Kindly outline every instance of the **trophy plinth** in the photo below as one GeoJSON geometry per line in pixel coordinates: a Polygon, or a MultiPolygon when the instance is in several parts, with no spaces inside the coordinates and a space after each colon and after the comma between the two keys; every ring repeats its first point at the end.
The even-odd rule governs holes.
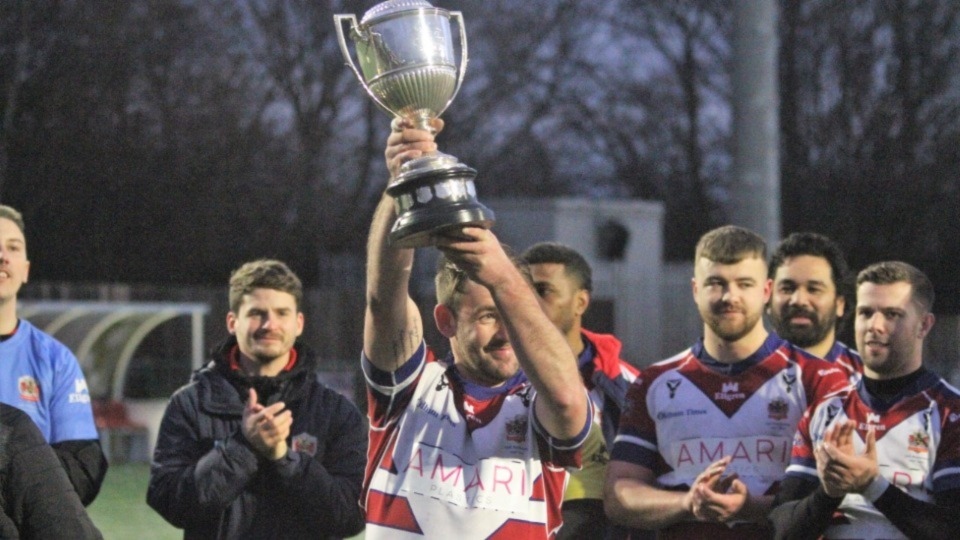
{"type": "MultiPolygon", "coordinates": [[[[461,13],[437,8],[424,0],[390,0],[378,4],[366,12],[359,23],[353,14],[334,15],[340,48],[346,62],[370,97],[391,116],[410,120],[417,128],[432,131],[430,122],[445,111],[461,87],[468,59],[466,34],[461,13]],[[454,56],[450,19],[457,20],[460,32],[461,59],[458,67],[454,56]],[[355,43],[359,69],[355,66],[343,32],[343,22],[350,22],[350,38],[355,43]]],[[[391,244],[402,247],[419,247],[431,245],[431,235],[448,228],[473,225],[489,228],[493,224],[494,214],[477,200],[474,179],[477,172],[451,156],[439,153],[406,163],[386,192],[397,201],[398,218],[390,234],[391,244]]]]}
{"type": "Polygon", "coordinates": [[[390,233],[391,244],[403,248],[423,247],[431,244],[432,236],[448,229],[469,226],[492,227],[495,218],[493,212],[477,200],[474,180],[477,171],[459,162],[456,158],[447,154],[437,153],[404,163],[396,180],[388,186],[387,192],[396,202],[398,217],[390,233]]]}

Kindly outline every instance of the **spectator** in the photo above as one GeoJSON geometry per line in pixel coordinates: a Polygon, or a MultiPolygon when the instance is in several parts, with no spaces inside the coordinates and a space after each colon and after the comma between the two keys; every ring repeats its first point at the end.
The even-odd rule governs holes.
{"type": "Polygon", "coordinates": [[[8,206],[0,205],[0,360],[0,401],[21,409],[30,416],[61,462],[82,503],[87,506],[95,499],[101,487],[108,465],[100,445],[85,377],[74,354],[64,345],[17,315],[17,297],[20,287],[28,281],[30,265],[27,254],[24,223],[20,212],[8,206]]]}
{"type": "Polygon", "coordinates": [[[321,384],[317,373],[319,357],[298,339],[304,327],[301,280],[283,263],[275,260],[258,260],[244,264],[230,276],[230,309],[225,320],[231,336],[217,349],[208,365],[195,373],[192,381],[172,396],[161,423],[147,495],[148,504],[173,525],[184,529],[185,539],[238,538],[275,539],[337,538],[355,535],[363,529],[363,514],[357,504],[365,461],[366,438],[362,415],[347,399],[321,384]]]}

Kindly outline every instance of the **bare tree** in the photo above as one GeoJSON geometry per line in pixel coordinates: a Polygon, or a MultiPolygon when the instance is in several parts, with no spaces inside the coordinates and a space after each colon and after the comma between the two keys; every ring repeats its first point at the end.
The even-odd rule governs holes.
{"type": "Polygon", "coordinates": [[[960,132],[960,93],[957,89],[960,9],[954,2],[942,1],[875,3],[839,3],[812,1],[787,2],[784,20],[784,165],[784,230],[817,229],[839,238],[857,266],[883,258],[907,259],[943,279],[935,280],[944,301],[940,309],[959,310],[955,281],[945,270],[959,264],[956,216],[960,208],[960,161],[955,150],[960,132]]]}
{"type": "Polygon", "coordinates": [[[647,141],[640,155],[652,160],[661,186],[658,190],[666,204],[665,242],[666,256],[670,259],[687,259],[700,233],[724,221],[724,203],[728,196],[726,187],[729,180],[730,93],[729,60],[732,22],[730,6],[726,3],[688,1],[672,3],[646,3],[626,2],[610,16],[617,36],[630,36],[630,46],[622,54],[636,60],[627,74],[635,79],[632,90],[617,98],[621,107],[635,107],[648,117],[643,124],[620,124],[633,132],[623,134],[635,141],[647,141]]]}

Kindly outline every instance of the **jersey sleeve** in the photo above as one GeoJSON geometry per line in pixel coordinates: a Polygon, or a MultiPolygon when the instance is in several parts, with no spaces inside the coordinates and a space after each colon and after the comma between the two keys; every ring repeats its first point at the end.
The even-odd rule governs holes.
{"type": "Polygon", "coordinates": [[[593,429],[600,429],[593,426],[594,408],[593,403],[585,393],[583,398],[587,401],[588,409],[584,426],[576,436],[568,440],[558,439],[550,436],[535,413],[535,406],[530,406],[530,416],[533,422],[534,430],[540,442],[541,455],[545,457],[544,461],[562,467],[573,467],[579,469],[582,465],[582,447],[593,429]]]}
{"type": "Polygon", "coordinates": [[[408,360],[392,372],[381,370],[374,366],[365,355],[361,353],[361,367],[367,384],[368,396],[368,416],[372,426],[381,427],[398,417],[405,409],[415,390],[426,363],[434,360],[433,352],[422,341],[420,346],[408,360]]]}
{"type": "Polygon", "coordinates": [[[786,471],[786,475],[812,480],[819,483],[813,444],[810,432],[812,419],[816,409],[816,405],[807,410],[799,421],[793,441],[791,453],[791,459],[786,471]]]}
{"type": "Polygon", "coordinates": [[[627,392],[625,406],[621,416],[620,424],[611,453],[611,459],[635,464],[654,470],[660,460],[657,442],[656,424],[648,408],[647,397],[650,387],[650,380],[645,376],[640,376],[630,387],[627,392]]]}
{"type": "Polygon", "coordinates": [[[98,440],[99,438],[94,420],[87,383],[75,356],[65,346],[49,350],[55,370],[49,403],[50,411],[50,444],[74,440],[98,440]]]}
{"type": "Polygon", "coordinates": [[[937,448],[937,455],[932,467],[933,492],[938,493],[960,488],[960,399],[950,399],[941,411],[941,438],[937,448]]]}
{"type": "Polygon", "coordinates": [[[807,403],[809,405],[816,404],[828,396],[849,388],[851,384],[846,371],[840,367],[819,359],[809,359],[803,365],[802,374],[807,403]]]}

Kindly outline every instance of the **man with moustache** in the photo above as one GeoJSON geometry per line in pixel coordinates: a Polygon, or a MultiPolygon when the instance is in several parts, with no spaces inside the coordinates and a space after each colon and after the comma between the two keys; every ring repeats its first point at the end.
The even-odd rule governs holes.
{"type": "Polygon", "coordinates": [[[846,371],[851,381],[855,382],[864,369],[858,352],[836,339],[836,333],[843,321],[846,310],[846,294],[849,269],[840,246],[827,237],[813,232],[792,233],[782,241],[771,257],[770,265],[770,277],[773,281],[773,290],[767,311],[778,335],[814,355],[836,364],[846,371]]]}
{"type": "Polygon", "coordinates": [[[583,538],[591,536],[598,539],[625,537],[625,531],[615,530],[604,513],[602,489],[606,468],[629,385],[636,379],[639,370],[619,357],[623,345],[614,335],[591,332],[582,327],[582,317],[589,307],[592,293],[592,269],[584,257],[571,247],[555,242],[541,242],[528,247],[519,258],[528,266],[534,287],[549,318],[560,329],[577,358],[578,369],[595,408],[595,426],[584,446],[582,470],[572,472],[564,497],[563,510],[564,525],[558,535],[558,540],[583,538]]]}
{"type": "Polygon", "coordinates": [[[765,241],[755,233],[741,227],[725,226],[706,233],[696,246],[692,293],[705,327],[702,339],[682,353],[644,369],[639,379],[631,386],[612,453],[605,486],[605,506],[609,517],[625,526],[658,531],[658,538],[765,539],[766,518],[774,493],[788,463],[790,444],[798,421],[808,405],[847,383],[843,371],[768,332],[760,321],[772,287],[767,275],[765,241]]]}
{"type": "MultiPolygon", "coordinates": [[[[435,235],[433,244],[442,252],[435,281],[437,302],[432,311],[438,331],[450,341],[451,356],[438,360],[425,342],[421,313],[408,291],[415,250],[392,246],[387,238],[397,216],[396,203],[385,193],[375,212],[368,240],[367,297],[361,365],[367,382],[370,449],[362,503],[366,511],[365,539],[460,538],[553,538],[562,524],[560,509],[568,467],[579,467],[580,447],[593,425],[591,406],[570,347],[542,309],[527,278],[491,231],[475,227],[460,227],[435,235]]],[[[414,128],[406,121],[395,121],[385,153],[392,179],[397,177],[401,164],[436,151],[433,132],[414,128]]],[[[433,126],[438,132],[443,124],[437,120],[433,126]]]]}
{"type": "Polygon", "coordinates": [[[24,222],[21,213],[10,206],[0,205],[0,400],[25,412],[35,423],[56,454],[83,504],[88,506],[98,494],[108,468],[108,463],[100,445],[85,377],[75,356],[66,346],[17,315],[18,292],[29,278],[30,263],[28,259],[24,222]]]}
{"type": "Polygon", "coordinates": [[[855,337],[864,365],[863,377],[854,388],[837,394],[814,406],[800,422],[791,460],[776,506],[770,516],[777,538],[828,538],[941,539],[956,538],[960,519],[960,393],[922,365],[923,344],[934,323],[934,288],[925,274],[907,263],[897,261],[872,264],[858,274],[855,337]]]}
{"type": "Polygon", "coordinates": [[[304,329],[302,282],[285,264],[275,260],[258,260],[244,264],[231,274],[226,325],[231,335],[219,346],[208,365],[195,372],[190,383],[172,395],[160,426],[147,494],[148,504],[174,526],[183,529],[185,539],[238,538],[277,539],[338,538],[355,535],[363,529],[363,515],[357,503],[363,475],[366,440],[362,414],[349,400],[323,385],[317,376],[318,356],[298,338],[304,329]]]}

